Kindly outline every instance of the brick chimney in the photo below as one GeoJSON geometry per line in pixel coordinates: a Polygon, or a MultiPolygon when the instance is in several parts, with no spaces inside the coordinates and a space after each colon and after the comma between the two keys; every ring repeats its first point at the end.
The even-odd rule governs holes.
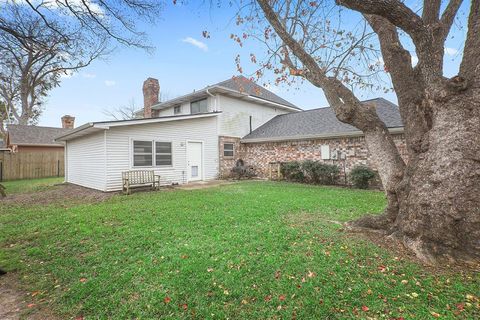
{"type": "Polygon", "coordinates": [[[73,129],[74,127],[74,125],[75,117],[73,117],[69,115],[65,115],[61,118],[62,124],[62,128],[67,129],[73,129]]]}
{"type": "Polygon", "coordinates": [[[160,88],[159,81],[153,78],[149,78],[144,81],[143,85],[144,107],[144,118],[151,118],[153,114],[152,115],[152,111],[151,107],[159,102],[159,96],[160,88]]]}

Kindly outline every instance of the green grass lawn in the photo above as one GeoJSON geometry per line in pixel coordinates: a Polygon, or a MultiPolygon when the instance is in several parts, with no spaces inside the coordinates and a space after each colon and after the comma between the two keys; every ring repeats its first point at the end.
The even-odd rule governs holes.
{"type": "Polygon", "coordinates": [[[340,231],[341,226],[331,221],[346,221],[368,213],[380,213],[385,204],[384,193],[271,182],[243,182],[235,184],[199,190],[182,190],[135,194],[130,196],[115,196],[105,202],[70,206],[18,207],[0,208],[0,266],[20,273],[23,285],[35,297],[28,297],[37,305],[46,305],[63,318],[82,316],[86,319],[176,319],[180,318],[213,319],[342,319],[348,318],[395,319],[430,319],[438,314],[443,318],[473,319],[480,317],[478,301],[480,278],[479,274],[433,274],[420,266],[397,257],[361,238],[340,231]]]}
{"type": "Polygon", "coordinates": [[[11,194],[24,193],[29,193],[43,190],[47,189],[55,184],[63,183],[64,179],[63,177],[53,177],[51,178],[35,179],[6,181],[0,182],[6,189],[7,195],[11,194]]]}

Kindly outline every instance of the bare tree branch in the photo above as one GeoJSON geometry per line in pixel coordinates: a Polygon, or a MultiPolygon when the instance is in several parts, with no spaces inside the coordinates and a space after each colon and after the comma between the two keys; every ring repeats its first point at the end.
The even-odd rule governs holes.
{"type": "Polygon", "coordinates": [[[398,27],[405,31],[414,39],[419,37],[422,33],[426,32],[425,26],[421,18],[401,1],[397,0],[336,0],[336,3],[343,6],[365,14],[370,14],[382,16],[398,27]]]}

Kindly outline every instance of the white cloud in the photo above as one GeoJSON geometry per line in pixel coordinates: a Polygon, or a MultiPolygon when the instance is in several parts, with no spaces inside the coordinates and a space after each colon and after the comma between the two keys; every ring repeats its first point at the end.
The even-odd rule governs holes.
{"type": "Polygon", "coordinates": [[[450,55],[448,56],[453,56],[457,54],[458,54],[458,50],[454,48],[446,47],[444,49],[445,54],[450,55]]]}
{"type": "Polygon", "coordinates": [[[60,77],[64,79],[72,78],[74,75],[74,71],[72,70],[66,70],[66,71],[61,73],[60,77]]]}
{"type": "Polygon", "coordinates": [[[208,48],[207,44],[204,43],[191,37],[189,37],[182,39],[182,42],[184,42],[192,45],[206,52],[207,50],[208,52],[208,48]]]}
{"type": "Polygon", "coordinates": [[[105,82],[104,82],[107,87],[111,87],[116,85],[116,81],[112,80],[105,80],[105,82]]]}
{"type": "Polygon", "coordinates": [[[89,79],[95,78],[96,76],[96,74],[90,73],[82,73],[82,77],[89,79]]]}
{"type": "MultiPolygon", "coordinates": [[[[75,9],[83,11],[86,13],[90,11],[91,12],[103,18],[104,12],[101,6],[91,0],[68,0],[68,4],[75,9]],[[88,9],[84,6],[88,4],[88,9]]],[[[58,2],[54,0],[46,1],[43,2],[43,6],[47,8],[54,9],[61,9],[63,13],[74,16],[70,10],[66,9],[64,4],[60,6],[58,2]]]]}

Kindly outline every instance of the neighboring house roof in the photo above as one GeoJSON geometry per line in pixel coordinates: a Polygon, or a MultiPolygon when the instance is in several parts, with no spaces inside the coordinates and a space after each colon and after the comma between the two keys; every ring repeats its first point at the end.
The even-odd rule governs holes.
{"type": "MultiPolygon", "coordinates": [[[[278,115],[243,138],[242,142],[280,141],[289,140],[295,140],[309,138],[319,138],[362,135],[360,130],[350,125],[341,122],[337,119],[333,109],[330,107],[325,107],[301,112],[278,115]]],[[[403,130],[403,125],[398,106],[382,98],[373,99],[361,102],[364,103],[372,103],[376,105],[377,113],[381,119],[391,131],[399,131],[403,130]]]]}
{"type": "Polygon", "coordinates": [[[302,109],[298,107],[268,90],[243,76],[237,76],[232,78],[182,96],[164,102],[160,102],[151,108],[157,110],[174,106],[186,102],[193,101],[204,98],[217,93],[228,95],[243,99],[257,103],[293,110],[301,111],[302,109]]]}
{"type": "Polygon", "coordinates": [[[111,121],[93,122],[87,123],[68,132],[60,134],[55,137],[55,141],[66,141],[93,133],[109,129],[111,127],[126,126],[166,122],[185,120],[192,119],[212,117],[219,115],[222,112],[211,112],[207,113],[202,113],[191,115],[183,115],[169,116],[150,118],[111,121]]]}
{"type": "Polygon", "coordinates": [[[7,142],[9,145],[30,146],[64,146],[60,143],[55,141],[55,137],[59,135],[67,132],[72,129],[57,128],[53,127],[45,127],[29,125],[7,125],[7,142]]]}

